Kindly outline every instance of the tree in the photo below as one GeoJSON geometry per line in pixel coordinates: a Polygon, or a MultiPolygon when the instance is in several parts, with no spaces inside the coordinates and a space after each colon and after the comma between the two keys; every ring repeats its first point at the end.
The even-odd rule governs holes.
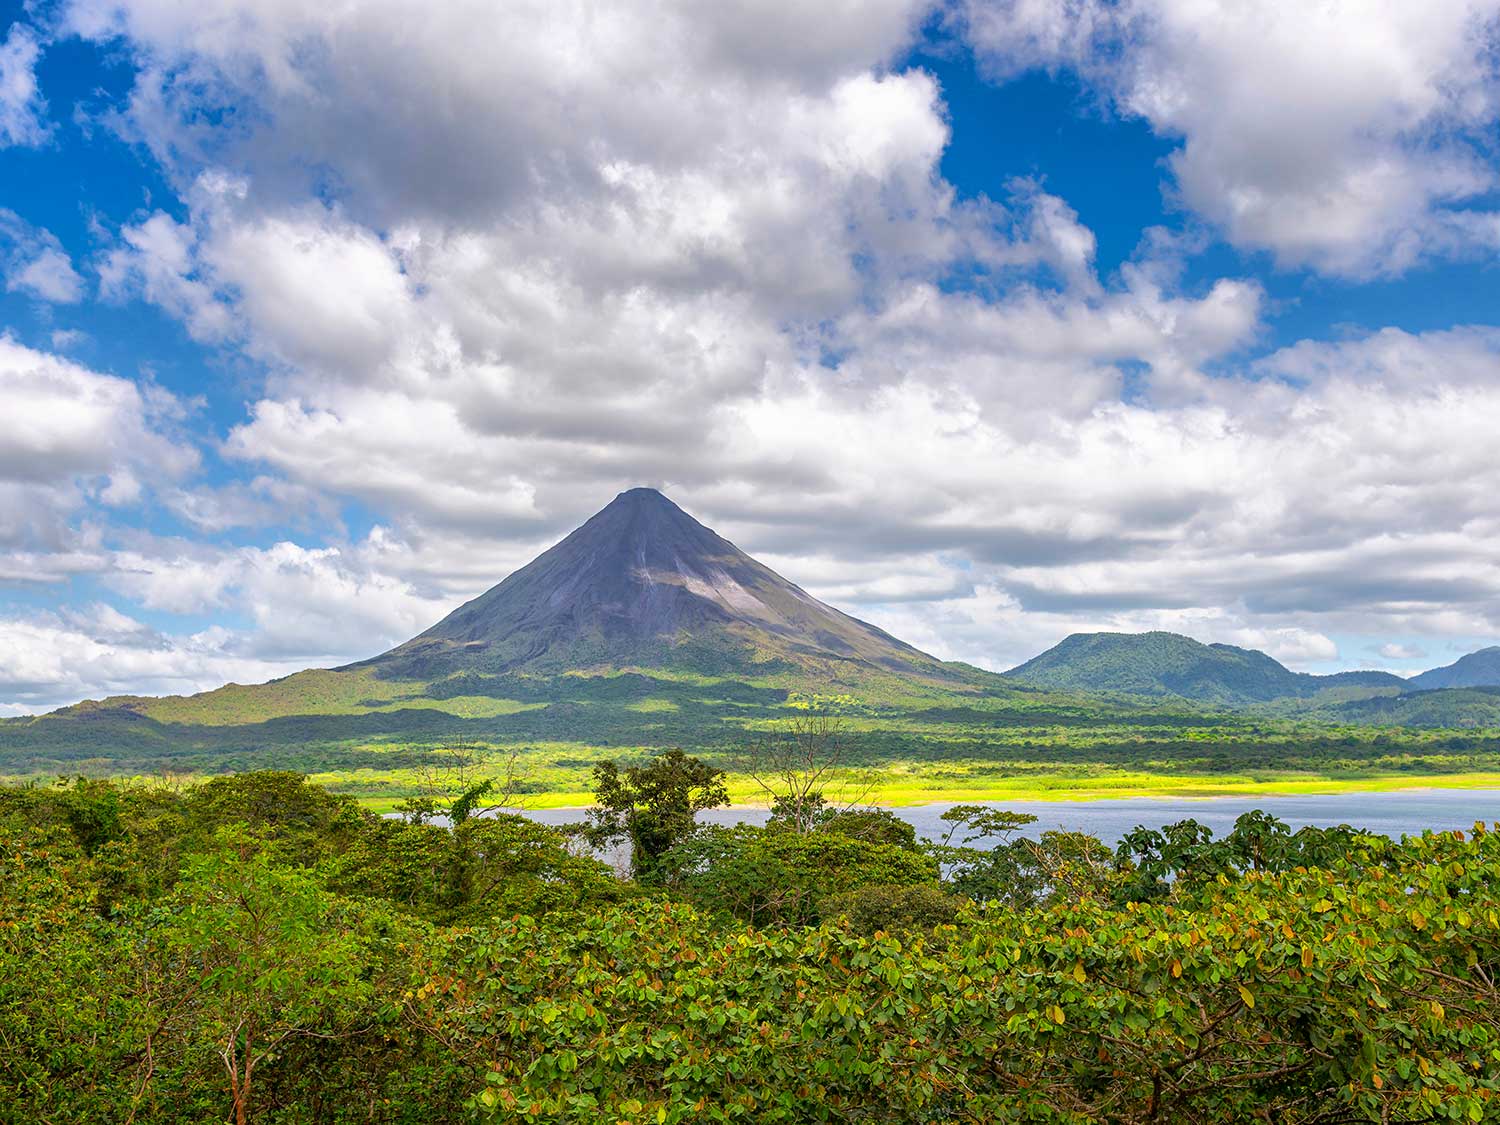
{"type": "Polygon", "coordinates": [[[1160,831],[1139,826],[1122,837],[1116,851],[1118,865],[1122,872],[1131,875],[1128,896],[1142,901],[1168,893],[1170,880],[1192,885],[1228,870],[1233,858],[1226,850],[1214,843],[1212,829],[1191,818],[1164,826],[1160,831]]]}
{"type": "Polygon", "coordinates": [[[55,824],[38,827],[8,821],[0,815],[0,1124],[100,1120],[99,1109],[131,1104],[135,1061],[131,1040],[139,1025],[140,1007],[127,984],[134,950],[127,935],[97,912],[98,870],[67,830],[55,824]]]}
{"type": "Polygon", "coordinates": [[[1138,827],[1123,837],[1117,850],[1117,867],[1129,877],[1125,885],[1128,895],[1139,900],[1166,895],[1172,887],[1191,892],[1221,876],[1237,876],[1249,872],[1285,872],[1301,867],[1322,867],[1349,862],[1360,866],[1377,861],[1389,843],[1385,839],[1342,825],[1330,828],[1304,827],[1293,834],[1281,820],[1258,809],[1240,815],[1229,835],[1216,841],[1210,828],[1189,819],[1156,830],[1138,827]]]}
{"type": "Polygon", "coordinates": [[[460,741],[437,750],[416,769],[418,793],[397,804],[396,809],[412,824],[424,824],[440,816],[454,827],[475,816],[490,816],[503,809],[524,808],[522,794],[526,780],[519,749],[509,747],[497,762],[482,752],[476,743],[460,741]]]}
{"type": "Polygon", "coordinates": [[[929,856],[895,844],[860,839],[829,831],[789,832],[742,824],[729,828],[709,827],[680,843],[660,862],[679,893],[706,910],[733,915],[756,926],[795,926],[815,923],[822,917],[821,900],[872,885],[899,887],[937,884],[938,866],[929,856]]]}
{"type": "MultiPolygon", "coordinates": [[[[1207,882],[1199,899],[1118,906],[1101,897],[1042,909],[961,911],[953,928],[860,937],[853,927],[737,928],[678,903],[647,901],[597,915],[586,930],[533,921],[456,936],[421,973],[416,1016],[472,1061],[476,1110],[498,1120],[576,1125],[600,1121],[804,1123],[811,1120],[893,1124],[918,1121],[1147,1125],[1187,1122],[1341,1123],[1494,1121],[1499,1098],[1500,839],[1478,831],[1470,841],[1445,832],[1391,847],[1387,868],[1344,865],[1207,882]]],[[[820,835],[779,832],[764,837],[795,846],[820,835]]]]}
{"type": "Polygon", "coordinates": [[[1017,833],[1037,820],[1035,816],[978,805],[957,805],[944,812],[941,817],[950,827],[941,840],[927,849],[939,862],[953,890],[980,902],[996,901],[1029,905],[1034,897],[1034,879],[1025,862],[1026,853],[1012,845],[1017,833]]]}
{"type": "Polygon", "coordinates": [[[215,835],[213,851],[191,857],[174,895],[149,941],[148,972],[140,987],[156,1013],[155,1030],[148,1036],[143,1053],[154,1056],[159,1043],[174,1042],[189,1056],[208,1046],[222,1066],[235,1125],[246,1125],[253,1113],[256,1068],[275,1056],[286,1040],[298,1036],[340,1036],[356,1023],[371,993],[362,941],[334,918],[334,903],[308,871],[276,865],[271,851],[237,829],[224,829],[215,835]]]}
{"type": "Polygon", "coordinates": [[[1023,829],[1037,820],[1034,816],[977,805],[957,805],[942,815],[951,826],[941,842],[926,849],[941,862],[953,890],[978,902],[998,902],[1016,908],[1079,901],[1105,892],[1114,883],[1113,852],[1099,839],[1080,832],[1044,831],[1037,840],[1017,835],[1023,829]],[[960,844],[951,842],[959,834],[960,844]],[[986,847],[970,846],[982,842],[986,847]]]}
{"type": "Polygon", "coordinates": [[[566,838],[558,830],[521,816],[503,815],[468,819],[451,828],[384,818],[369,825],[349,849],[328,865],[328,886],[337,893],[384,899],[407,913],[441,924],[466,923],[519,914],[533,915],[621,900],[632,890],[599,861],[569,852],[566,838]]]}
{"type": "Polygon", "coordinates": [[[296,772],[266,770],[210,779],[188,792],[184,810],[197,847],[204,848],[222,826],[240,823],[254,832],[263,843],[287,863],[310,866],[325,857],[343,850],[372,815],[364,812],[353,798],[333,793],[296,772]]]}
{"type": "Polygon", "coordinates": [[[647,765],[621,768],[613,761],[600,762],[594,769],[596,807],[590,810],[583,834],[592,847],[604,849],[626,841],[630,846],[632,871],[638,880],[649,883],[657,880],[659,861],[674,845],[697,830],[696,816],[704,810],[729,804],[724,772],[674,748],[661,753],[647,765]]]}
{"type": "Polygon", "coordinates": [[[771,821],[797,832],[812,832],[833,803],[846,810],[860,803],[869,793],[870,783],[856,783],[848,768],[853,749],[845,721],[824,711],[810,710],[798,713],[776,730],[768,733],[745,751],[741,768],[755,782],[771,805],[771,821]]]}

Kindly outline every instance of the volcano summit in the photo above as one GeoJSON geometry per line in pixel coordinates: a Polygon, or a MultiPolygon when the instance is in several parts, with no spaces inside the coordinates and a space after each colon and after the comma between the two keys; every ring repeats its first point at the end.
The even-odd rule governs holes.
{"type": "Polygon", "coordinates": [[[627,490],[554,547],[416,637],[386,653],[350,668],[369,668],[388,678],[432,680],[461,672],[550,674],[620,668],[663,669],[720,676],[809,673],[836,680],[871,672],[938,680],[967,679],[973,670],[949,666],[878,629],[817,600],[687,514],[655,489],[627,490]]]}

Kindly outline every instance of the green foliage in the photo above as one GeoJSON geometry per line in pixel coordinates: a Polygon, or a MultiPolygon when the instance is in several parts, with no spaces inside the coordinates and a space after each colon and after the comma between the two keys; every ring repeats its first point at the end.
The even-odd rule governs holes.
{"type": "Polygon", "coordinates": [[[339,1036],[352,1030],[365,1018],[374,995],[365,941],[336,913],[334,901],[307,871],[277,865],[259,840],[225,828],[215,835],[211,851],[191,857],[171,898],[148,919],[145,1003],[156,1023],[149,1050],[168,1059],[177,1056],[197,1087],[208,1084],[208,1074],[191,1068],[204,1065],[224,1081],[236,1125],[246,1125],[254,1104],[255,1070],[276,1056],[288,1039],[315,1034],[339,1036]]]}
{"type": "Polygon", "coordinates": [[[758,927],[811,924],[819,920],[821,900],[869,885],[936,884],[938,871],[935,861],[904,846],[848,836],[826,829],[806,833],[739,825],[732,828],[707,827],[686,838],[663,859],[662,869],[675,891],[704,910],[725,913],[758,927]]]}
{"type": "MultiPolygon", "coordinates": [[[[1313,695],[1249,705],[1235,712],[1175,695],[1106,697],[1057,694],[977,672],[944,685],[873,673],[828,695],[828,682],[758,666],[725,674],[603,665],[584,675],[470,671],[418,679],[390,679],[367,668],[300,673],[266,685],[232,686],[191,698],[106,700],[43,716],[0,720],[0,754],[7,779],[49,781],[58,775],[98,777],[198,777],[273,767],[313,774],[332,788],[378,801],[384,810],[424,792],[423,779],[437,750],[460,743],[497,758],[516,752],[525,766],[524,791],[572,806],[592,787],[591,768],[602,759],[633,760],[676,745],[715,767],[739,766],[744,747],[785,734],[789,721],[815,706],[845,722],[839,756],[883,801],[1000,799],[1025,792],[1221,793],[1272,784],[1293,792],[1310,782],[1362,783],[1384,779],[1419,785],[1422,779],[1484,772],[1500,775],[1500,694],[1476,689],[1357,699],[1379,687],[1318,688],[1313,695]]],[[[753,783],[743,774],[730,785],[746,791],[753,783]]]]}
{"type": "Polygon", "coordinates": [[[1216,840],[1211,829],[1191,819],[1164,826],[1161,830],[1138,827],[1123,837],[1117,849],[1118,864],[1129,878],[1121,890],[1131,898],[1151,898],[1166,894],[1170,886],[1194,889],[1211,880],[1252,871],[1287,871],[1336,863],[1368,863],[1385,852],[1387,839],[1343,825],[1329,828],[1304,827],[1293,834],[1280,820],[1257,809],[1239,816],[1232,831],[1222,840],[1216,840]]]}
{"type": "Polygon", "coordinates": [[[966,901],[931,884],[869,884],[822,899],[818,904],[819,915],[826,920],[845,919],[856,933],[869,936],[879,932],[933,931],[936,927],[950,925],[958,919],[966,901]]]}
{"type": "Polygon", "coordinates": [[[245,824],[283,854],[303,862],[337,849],[363,826],[365,816],[354,801],[309,783],[303,775],[289,771],[268,770],[210,779],[189,792],[184,808],[190,824],[197,830],[211,832],[218,826],[232,823],[245,824]]]}
{"type": "Polygon", "coordinates": [[[827,813],[819,817],[816,824],[817,830],[871,843],[884,844],[908,850],[917,850],[917,841],[914,827],[888,810],[880,809],[852,809],[827,813]]]}
{"type": "Polygon", "coordinates": [[[1049,650],[1005,674],[1010,680],[1052,690],[1117,693],[1154,698],[1178,698],[1211,705],[1234,706],[1309,698],[1333,691],[1368,695],[1403,691],[1405,682],[1390,673],[1360,672],[1321,676],[1293,672],[1263,652],[1222,644],[1206,644],[1179,634],[1155,631],[1142,633],[1111,633],[1073,634],[1049,650]]]}
{"type": "Polygon", "coordinates": [[[382,899],[426,920],[442,923],[469,923],[518,914],[538,915],[559,910],[576,910],[622,900],[630,891],[602,862],[572,854],[556,831],[517,815],[467,819],[454,829],[394,820],[374,821],[363,830],[350,847],[328,865],[328,886],[342,894],[382,899]]]}
{"type": "Polygon", "coordinates": [[[1500,1031],[1493,971],[1500,967],[1500,920],[1493,888],[1500,877],[1500,847],[1488,833],[1468,844],[1450,836],[1424,838],[1394,853],[1397,869],[1378,878],[1340,870],[1255,874],[1220,886],[1191,911],[1168,905],[1113,907],[1090,902],[1039,911],[985,910],[938,932],[942,939],[859,937],[840,927],[724,933],[709,917],[673,904],[646,905],[606,915],[587,931],[558,930],[530,922],[456,935],[435,950],[419,1010],[474,1068],[477,1107],[505,1121],[938,1121],[1040,1122],[1493,1120],[1500,1097],[1500,1031]]]}
{"type": "Polygon", "coordinates": [[[683,833],[663,856],[648,892],[571,853],[563,834],[515,817],[470,817],[454,829],[367,817],[294,778],[268,774],[202,791],[61,785],[0,794],[0,1123],[99,1122],[417,1125],[472,1117],[511,1122],[1082,1122],[1275,1121],[1287,1125],[1500,1119],[1500,833],[1432,834],[1398,843],[1348,830],[1290,832],[1269,817],[1248,816],[1220,841],[1189,823],[1137,836],[1119,857],[1077,833],[1021,838],[1026,819],[976,807],[956,815],[948,876],[999,888],[976,906],[941,886],[937,857],[915,850],[878,816],[830,816],[811,832],[748,828],[683,833]],[[1011,857],[993,870],[968,853],[990,841],[1011,857]]]}
{"type": "Polygon", "coordinates": [[[128,1105],[132,1067],[130,1040],[142,1022],[127,970],[130,948],[122,935],[95,911],[98,871],[68,831],[55,827],[31,827],[0,821],[0,1123],[88,1120],[93,1109],[114,1099],[128,1105]]]}
{"type": "Polygon", "coordinates": [[[724,772],[674,748],[663,752],[646,765],[625,767],[623,771],[612,761],[602,762],[594,768],[596,806],[590,810],[585,836],[595,848],[606,848],[624,841],[629,844],[632,869],[639,880],[650,883],[658,878],[657,868],[668,850],[697,831],[697,813],[729,804],[724,772]]]}
{"type": "Polygon", "coordinates": [[[1349,701],[1323,710],[1323,715],[1335,721],[1386,726],[1459,730],[1492,730],[1500,725],[1500,688],[1486,687],[1458,687],[1349,701]]]}
{"type": "Polygon", "coordinates": [[[979,902],[1018,908],[1078,901],[1107,894],[1118,880],[1111,868],[1111,852],[1100,840],[1079,832],[1046,831],[1036,840],[1016,835],[1036,817],[983,806],[963,805],[948,809],[941,818],[952,825],[942,841],[926,849],[943,867],[953,891],[979,902]]]}

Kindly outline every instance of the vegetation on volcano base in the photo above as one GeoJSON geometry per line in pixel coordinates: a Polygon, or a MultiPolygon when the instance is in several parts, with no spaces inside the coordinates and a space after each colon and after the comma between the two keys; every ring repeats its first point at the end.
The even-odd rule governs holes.
{"type": "Polygon", "coordinates": [[[1431,834],[1399,843],[1346,828],[1297,831],[1254,813],[1221,840],[1191,821],[1129,834],[1116,851],[1077,833],[1028,834],[1029,818],[978,806],[949,810],[950,838],[929,847],[886,812],[783,800],[766,828],[695,829],[677,813],[723,800],[712,770],[683,755],[600,771],[601,832],[653,840],[654,861],[626,880],[578,849],[578,837],[513,817],[471,815],[503,779],[467,773],[463,792],[384,820],[292,773],[250,773],[176,790],[85,780],[0,792],[0,1121],[326,1123],[460,1121],[1108,1122],[1270,1120],[1291,1123],[1495,1120],[1500,1099],[1500,833],[1431,834]]]}

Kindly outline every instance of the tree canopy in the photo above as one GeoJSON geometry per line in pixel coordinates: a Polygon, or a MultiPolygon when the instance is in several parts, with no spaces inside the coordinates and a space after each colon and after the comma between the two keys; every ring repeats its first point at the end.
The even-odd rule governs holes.
{"type": "Polygon", "coordinates": [[[1269,817],[1247,816],[1222,840],[1191,822],[1131,833],[1116,850],[1075,832],[1029,835],[1027,819],[980,806],[954,809],[949,839],[926,845],[870,809],[760,827],[714,828],[687,814],[718,804],[720,779],[686,754],[601,773],[604,827],[655,848],[644,879],[621,879],[562,832],[514,816],[470,816],[451,827],[376,817],[292,774],[254,773],[182,790],[73,781],[0,793],[0,1122],[408,1123],[471,1120],[563,1122],[1081,1122],[1272,1121],[1285,1123],[1487,1121],[1500,1114],[1500,830],[1428,834],[1398,842],[1348,829],[1291,831],[1269,817]]]}

